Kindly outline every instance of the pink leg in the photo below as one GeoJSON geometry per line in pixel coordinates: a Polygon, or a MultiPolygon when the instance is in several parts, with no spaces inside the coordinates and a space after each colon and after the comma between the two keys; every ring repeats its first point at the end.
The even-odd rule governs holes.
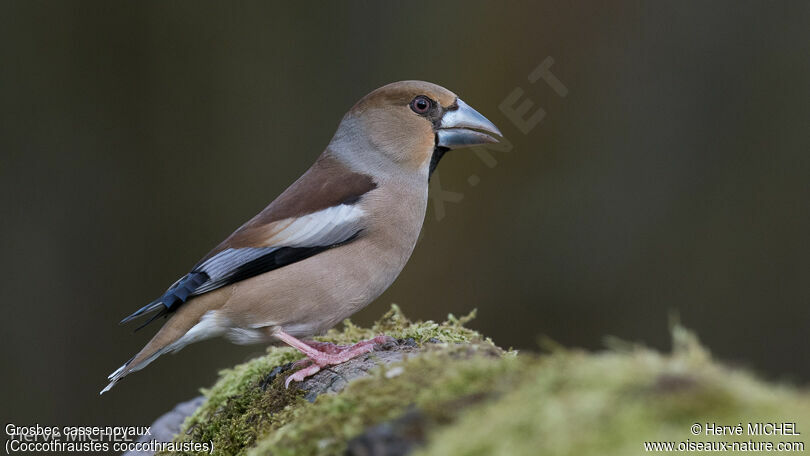
{"type": "Polygon", "coordinates": [[[328,342],[310,341],[308,340],[303,342],[317,350],[323,352],[332,354],[339,353],[344,349],[351,346],[338,345],[328,342]]]}
{"type": "Polygon", "coordinates": [[[381,335],[369,340],[362,341],[350,346],[340,346],[329,343],[317,342],[304,342],[278,329],[274,334],[275,337],[306,355],[308,359],[312,364],[296,372],[288,377],[285,382],[286,388],[292,380],[301,381],[325,367],[339,364],[361,355],[372,351],[375,344],[382,344],[391,339],[387,336],[381,335]]]}
{"type": "MultiPolygon", "coordinates": [[[[332,354],[337,354],[350,347],[346,345],[337,345],[333,343],[308,340],[304,340],[303,342],[319,351],[332,354]]],[[[296,369],[308,366],[313,362],[310,358],[304,358],[293,363],[292,369],[296,369]]]]}

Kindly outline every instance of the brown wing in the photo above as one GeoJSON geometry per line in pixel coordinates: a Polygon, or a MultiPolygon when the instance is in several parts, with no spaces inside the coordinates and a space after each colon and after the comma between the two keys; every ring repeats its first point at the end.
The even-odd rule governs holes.
{"type": "Polygon", "coordinates": [[[307,172],[261,212],[246,223],[210,252],[187,274],[170,287],[163,295],[124,319],[122,323],[156,310],[161,310],[147,324],[159,316],[176,310],[191,297],[306,259],[323,251],[353,241],[363,231],[363,211],[355,204],[367,193],[377,187],[369,176],[352,172],[331,157],[322,155],[307,172]]]}
{"type": "Polygon", "coordinates": [[[267,241],[286,227],[291,219],[343,204],[353,205],[365,194],[375,189],[377,185],[370,176],[353,172],[333,158],[323,154],[303,175],[263,210],[243,225],[201,259],[200,264],[222,251],[229,248],[261,247],[267,245],[267,241]]]}

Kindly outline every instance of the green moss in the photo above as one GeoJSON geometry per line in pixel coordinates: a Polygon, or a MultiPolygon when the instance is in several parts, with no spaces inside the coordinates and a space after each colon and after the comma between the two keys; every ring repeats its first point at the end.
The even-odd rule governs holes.
{"type": "Polygon", "coordinates": [[[359,434],[368,426],[396,418],[413,406],[425,412],[429,418],[438,422],[454,420],[460,407],[446,407],[450,402],[491,392],[497,387],[507,385],[517,380],[518,364],[495,357],[471,355],[465,347],[433,348],[428,353],[403,362],[401,373],[392,379],[385,375],[392,370],[379,369],[373,376],[354,381],[339,395],[320,395],[312,405],[284,411],[287,424],[275,430],[259,443],[249,454],[302,455],[340,454],[345,451],[347,440],[359,434]]]}
{"type": "MultiPolygon", "coordinates": [[[[417,389],[415,384],[409,389],[413,394],[405,394],[402,380],[382,378],[380,372],[374,377],[376,395],[380,400],[366,405],[362,403],[363,392],[353,382],[349,389],[358,395],[348,392],[335,396],[321,396],[313,405],[302,399],[303,394],[294,388],[288,390],[283,387],[283,374],[266,385],[267,376],[277,367],[302,358],[295,350],[285,347],[269,347],[266,355],[221,372],[220,378],[212,388],[202,391],[207,400],[185,423],[179,440],[212,441],[218,454],[243,454],[258,441],[267,436],[260,444],[261,448],[289,447],[289,441],[297,436],[319,435],[321,443],[330,439],[339,446],[345,444],[345,439],[361,431],[364,425],[379,419],[381,410],[391,417],[413,402],[417,389]],[[330,419],[312,419],[320,415],[332,418],[344,411],[337,429],[330,419]],[[365,418],[357,418],[361,404],[367,412],[365,418]]],[[[424,377],[422,384],[432,379],[445,363],[458,362],[481,352],[498,360],[503,352],[489,340],[462,325],[474,318],[475,312],[460,319],[451,316],[443,323],[409,321],[395,304],[372,328],[361,328],[346,320],[341,331],[332,330],[317,339],[342,344],[353,343],[382,333],[398,339],[412,338],[418,343],[437,342],[429,344],[435,356],[415,358],[425,361],[420,363],[418,372],[424,377]]],[[[453,388],[462,391],[473,386],[457,379],[453,388]]],[[[318,451],[322,454],[332,446],[322,446],[318,451]]],[[[296,448],[295,454],[308,454],[296,448]]],[[[410,377],[412,364],[407,371],[410,377]]],[[[286,454],[282,449],[278,454],[286,454]]]]}
{"type": "Polygon", "coordinates": [[[488,338],[484,338],[479,333],[463,326],[476,317],[475,309],[468,315],[459,319],[450,314],[447,321],[443,323],[436,323],[430,320],[426,321],[411,322],[404,315],[396,304],[392,304],[391,309],[369,329],[356,326],[349,320],[345,320],[341,331],[334,329],[330,330],[323,336],[315,339],[333,342],[339,344],[346,344],[373,337],[379,334],[384,334],[399,339],[413,338],[416,342],[421,344],[433,339],[448,343],[459,343],[482,342],[494,346],[488,338]]]}
{"type": "Polygon", "coordinates": [[[198,442],[213,442],[214,447],[223,454],[235,454],[240,449],[249,448],[263,431],[272,427],[275,414],[285,407],[301,399],[302,395],[297,389],[271,388],[263,384],[268,375],[276,366],[280,366],[299,358],[297,352],[291,348],[273,347],[268,350],[268,354],[232,368],[221,371],[219,381],[210,389],[201,391],[206,397],[206,402],[184,423],[183,432],[178,438],[198,442]]]}
{"type": "Polygon", "coordinates": [[[490,455],[494,454],[525,455],[547,454],[570,455],[641,454],[644,441],[777,441],[798,439],[784,436],[769,437],[693,435],[690,430],[691,424],[708,422],[723,425],[763,421],[810,423],[810,396],[789,387],[764,383],[748,373],[730,369],[714,362],[692,334],[677,326],[673,329],[674,349],[673,354],[665,355],[640,347],[625,347],[595,354],[578,351],[559,350],[541,358],[540,362],[526,373],[526,382],[497,401],[472,407],[454,424],[437,429],[430,437],[429,445],[416,454],[423,455],[490,455]]]}
{"type": "MultiPolygon", "coordinates": [[[[428,430],[426,444],[418,450],[421,455],[555,454],[562,455],[642,454],[644,441],[732,441],[735,437],[693,436],[689,429],[694,422],[733,425],[759,421],[810,423],[810,395],[789,386],[766,383],[746,372],[732,369],[714,361],[692,333],[678,326],[673,327],[673,353],[665,354],[617,340],[609,340],[608,349],[594,353],[557,347],[543,355],[506,352],[464,325],[474,314],[458,320],[451,315],[445,323],[409,322],[396,306],[370,328],[357,327],[347,320],[341,331],[333,330],[320,339],[344,345],[382,333],[401,339],[413,338],[422,346],[419,353],[400,362],[375,369],[370,376],[354,380],[339,394],[322,394],[311,404],[296,390],[283,388],[283,373],[265,385],[268,374],[275,368],[301,356],[287,348],[269,348],[267,355],[223,372],[219,381],[205,393],[209,400],[187,421],[181,439],[213,441],[216,454],[331,455],[344,453],[351,439],[377,424],[395,420],[410,411],[418,411],[422,427],[428,430]]],[[[760,441],[796,440],[787,436],[758,438],[745,435],[735,439],[760,441]]]]}

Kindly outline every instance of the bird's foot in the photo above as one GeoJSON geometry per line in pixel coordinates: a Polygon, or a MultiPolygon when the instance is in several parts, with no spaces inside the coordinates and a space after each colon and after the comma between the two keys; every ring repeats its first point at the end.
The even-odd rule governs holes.
{"type": "MultiPolygon", "coordinates": [[[[337,345],[330,342],[310,341],[308,340],[303,342],[313,348],[321,352],[331,354],[337,354],[351,347],[350,345],[337,345]]],[[[291,368],[294,369],[302,368],[308,366],[313,362],[311,358],[306,357],[293,363],[291,368]]]]}
{"type": "Polygon", "coordinates": [[[322,352],[326,353],[335,354],[339,353],[344,350],[351,347],[350,345],[337,345],[333,343],[329,342],[311,341],[305,341],[306,344],[315,349],[322,352]]]}
{"type": "Polygon", "coordinates": [[[318,372],[325,367],[340,364],[361,355],[373,351],[375,345],[381,345],[391,341],[391,337],[382,335],[347,346],[334,344],[326,342],[305,342],[281,331],[277,331],[276,337],[305,354],[306,358],[295,363],[293,367],[303,366],[303,368],[288,377],[285,382],[285,388],[293,381],[301,381],[318,372]]]}

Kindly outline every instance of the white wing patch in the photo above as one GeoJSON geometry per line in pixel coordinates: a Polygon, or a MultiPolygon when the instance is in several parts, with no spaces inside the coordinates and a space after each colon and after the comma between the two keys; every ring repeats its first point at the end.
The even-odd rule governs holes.
{"type": "Polygon", "coordinates": [[[362,220],[365,212],[356,205],[342,204],[298,217],[285,219],[274,222],[274,226],[283,227],[265,241],[267,246],[263,247],[227,248],[206,261],[195,270],[207,273],[210,279],[196,289],[193,294],[198,295],[217,288],[241,266],[284,247],[323,247],[341,243],[349,239],[362,229],[362,220]]]}
{"type": "Polygon", "coordinates": [[[350,237],[360,228],[359,223],[366,212],[356,205],[341,204],[309,214],[294,218],[284,219],[274,223],[285,227],[266,240],[267,245],[282,247],[302,247],[330,245],[344,241],[350,237]]]}

